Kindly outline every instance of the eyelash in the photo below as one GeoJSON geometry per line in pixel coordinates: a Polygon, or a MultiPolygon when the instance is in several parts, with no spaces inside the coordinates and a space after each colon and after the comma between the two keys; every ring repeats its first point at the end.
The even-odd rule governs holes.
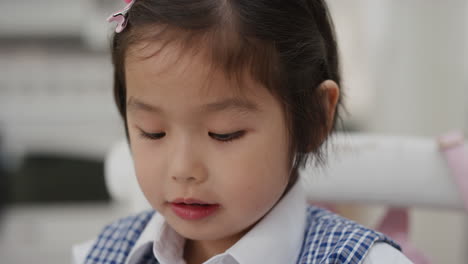
{"type": "MultiPolygon", "coordinates": [[[[210,132],[208,132],[208,135],[218,141],[225,143],[241,138],[245,133],[245,131],[241,130],[243,131],[238,131],[233,133],[223,134],[218,134],[210,132]]],[[[165,136],[166,133],[147,133],[142,130],[140,130],[140,136],[141,136],[146,139],[152,140],[156,140],[160,139],[165,136]]]]}
{"type": "Polygon", "coordinates": [[[146,139],[153,140],[157,140],[165,136],[165,133],[147,133],[142,130],[140,130],[140,136],[146,139]]]}
{"type": "Polygon", "coordinates": [[[237,132],[226,134],[217,134],[210,132],[208,133],[210,137],[214,138],[215,139],[224,143],[230,142],[237,139],[241,138],[245,133],[245,131],[237,131],[237,132]]]}

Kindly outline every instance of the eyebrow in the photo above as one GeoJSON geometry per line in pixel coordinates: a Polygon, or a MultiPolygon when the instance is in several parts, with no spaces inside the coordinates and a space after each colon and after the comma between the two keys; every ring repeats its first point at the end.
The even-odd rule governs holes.
{"type": "MultiPolygon", "coordinates": [[[[231,110],[243,113],[260,112],[258,105],[248,100],[243,98],[234,97],[232,98],[228,98],[215,102],[206,104],[201,107],[201,111],[210,113],[215,112],[219,112],[231,110]]],[[[130,97],[127,103],[127,109],[130,111],[141,111],[153,113],[162,113],[163,111],[160,107],[148,104],[134,97],[130,97]]]]}
{"type": "Polygon", "coordinates": [[[127,110],[130,111],[141,111],[154,113],[158,113],[162,112],[162,109],[156,106],[151,105],[133,97],[130,97],[127,103],[127,110]]]}
{"type": "Polygon", "coordinates": [[[249,112],[257,112],[261,111],[257,104],[254,103],[246,99],[236,97],[234,98],[227,98],[220,101],[207,104],[201,107],[206,112],[219,112],[229,110],[233,110],[235,111],[248,113],[249,112]]]}

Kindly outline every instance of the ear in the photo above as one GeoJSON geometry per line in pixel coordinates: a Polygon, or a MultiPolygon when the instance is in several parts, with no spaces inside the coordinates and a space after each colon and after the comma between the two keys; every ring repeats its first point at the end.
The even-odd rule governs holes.
{"type": "Polygon", "coordinates": [[[325,80],[327,81],[322,82],[319,87],[321,93],[323,94],[325,102],[325,106],[327,113],[327,123],[328,125],[327,129],[328,129],[327,133],[329,133],[331,130],[333,126],[336,110],[337,104],[339,99],[340,91],[338,84],[334,81],[330,80],[325,80]]]}

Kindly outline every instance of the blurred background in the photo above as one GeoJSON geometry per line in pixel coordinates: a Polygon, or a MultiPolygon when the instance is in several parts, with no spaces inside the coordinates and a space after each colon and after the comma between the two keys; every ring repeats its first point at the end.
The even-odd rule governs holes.
{"type": "MultiPolygon", "coordinates": [[[[111,200],[105,185],[103,161],[111,145],[124,137],[124,131],[112,99],[112,69],[108,50],[110,34],[116,25],[109,25],[104,21],[110,13],[124,6],[123,1],[113,0],[17,0],[13,1],[0,1],[0,137],[0,200],[3,209],[0,215],[0,263],[65,263],[71,261],[71,245],[93,238],[104,224],[122,215],[124,206],[111,200]]],[[[342,55],[346,103],[350,114],[344,117],[344,125],[350,131],[419,136],[437,136],[449,130],[458,129],[468,132],[468,12],[468,3],[463,0],[438,1],[432,0],[397,1],[387,0],[360,0],[350,1],[330,0],[329,4],[336,27],[342,55]]],[[[416,245],[437,263],[468,263],[468,214],[450,211],[415,209],[412,213],[412,238],[416,245]]],[[[367,209],[378,211],[377,207],[367,209]]]]}

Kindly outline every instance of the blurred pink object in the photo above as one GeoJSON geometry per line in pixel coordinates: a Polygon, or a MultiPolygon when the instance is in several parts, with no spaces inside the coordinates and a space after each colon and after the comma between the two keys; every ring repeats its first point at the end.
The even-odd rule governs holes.
{"type": "Polygon", "coordinates": [[[455,132],[451,132],[439,137],[438,141],[440,148],[446,159],[449,168],[455,178],[455,181],[460,191],[460,193],[464,202],[465,208],[468,213],[468,144],[464,142],[463,132],[457,131],[455,132]]]}
{"type": "Polygon", "coordinates": [[[107,19],[108,22],[117,22],[117,26],[115,30],[116,33],[119,33],[123,31],[127,24],[127,14],[133,4],[135,0],[123,0],[128,4],[121,10],[120,10],[109,17],[107,19]]]}
{"type": "Polygon", "coordinates": [[[408,209],[404,208],[389,208],[385,216],[384,216],[376,230],[385,234],[389,236],[397,242],[401,247],[404,253],[413,263],[418,264],[430,264],[431,262],[427,257],[410,242],[409,235],[409,216],[408,209]]]}

